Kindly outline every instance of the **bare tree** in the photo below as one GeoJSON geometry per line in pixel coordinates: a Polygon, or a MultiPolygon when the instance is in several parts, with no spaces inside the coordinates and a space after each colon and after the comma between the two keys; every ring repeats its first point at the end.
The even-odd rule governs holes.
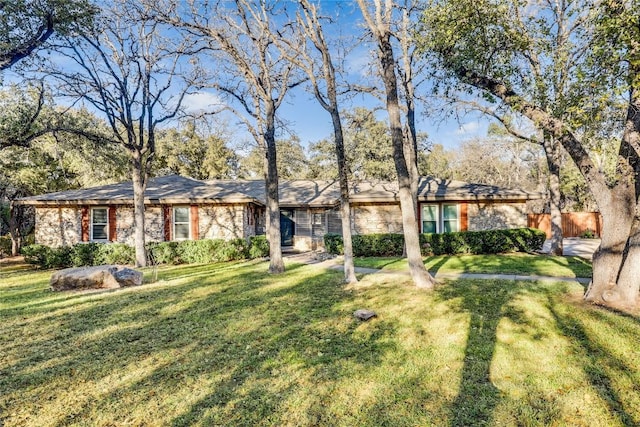
{"type": "Polygon", "coordinates": [[[288,37],[287,32],[293,29],[285,24],[287,19],[283,6],[273,2],[241,0],[230,2],[219,0],[205,6],[193,0],[185,10],[181,9],[182,2],[171,2],[157,9],[159,17],[186,33],[196,35],[208,44],[208,49],[212,52],[221,76],[225,76],[225,80],[211,84],[230,100],[229,107],[244,124],[264,154],[264,170],[267,207],[267,236],[270,247],[270,273],[280,273],[284,271],[281,248],[276,139],[277,111],[284,100],[288,90],[302,83],[296,76],[296,67],[281,50],[283,45],[275,43],[274,38],[288,37]]]}
{"type": "MultiPolygon", "coordinates": [[[[295,55],[289,58],[304,70],[308,77],[315,97],[318,102],[330,115],[332,122],[341,198],[340,208],[344,249],[344,277],[346,283],[353,283],[357,282],[353,260],[353,253],[349,196],[349,166],[345,155],[343,127],[338,101],[337,80],[337,74],[330,48],[327,42],[316,5],[307,0],[299,0],[301,8],[297,19],[303,38],[297,48],[288,43],[295,55]]],[[[297,43],[296,38],[283,41],[297,43]]]]}
{"type": "Polygon", "coordinates": [[[396,73],[396,60],[392,42],[392,24],[394,4],[392,0],[385,0],[384,4],[379,0],[373,0],[373,7],[364,0],[358,0],[366,25],[377,47],[377,54],[381,72],[380,76],[385,86],[386,104],[388,114],[393,148],[393,154],[398,180],[400,205],[402,213],[403,227],[407,257],[411,275],[417,287],[430,289],[434,287],[435,281],[426,269],[423,263],[420,249],[416,199],[412,193],[412,188],[417,188],[417,184],[411,181],[417,179],[417,174],[413,177],[407,162],[407,153],[411,152],[410,142],[403,135],[403,126],[401,118],[398,91],[398,79],[396,73]]]}
{"type": "MultiPolygon", "coordinates": [[[[57,46],[55,50],[74,65],[65,64],[64,68],[52,69],[51,74],[59,81],[58,89],[61,94],[87,103],[104,117],[109,126],[110,134],[107,139],[113,143],[121,144],[129,154],[134,197],[134,235],[137,266],[146,266],[144,195],[155,154],[157,129],[160,124],[174,118],[180,110],[183,99],[190,87],[181,73],[181,59],[187,50],[188,42],[178,46],[164,34],[162,26],[156,21],[150,19],[145,10],[125,0],[117,0],[110,9],[104,9],[91,32],[82,33],[80,39],[69,40],[57,46]]],[[[69,130],[91,136],[92,130],[69,130]]]]}

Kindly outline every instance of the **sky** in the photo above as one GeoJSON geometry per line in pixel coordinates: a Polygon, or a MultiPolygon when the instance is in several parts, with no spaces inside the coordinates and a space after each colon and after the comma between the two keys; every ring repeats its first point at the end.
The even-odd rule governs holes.
{"type": "MultiPolygon", "coordinates": [[[[333,132],[329,115],[317,102],[307,88],[298,87],[288,93],[288,97],[278,111],[278,115],[286,121],[288,130],[299,137],[303,146],[330,137],[333,132]]],[[[427,133],[431,143],[443,145],[446,149],[455,149],[462,141],[485,137],[490,119],[479,114],[469,114],[459,117],[454,114],[437,114],[427,115],[424,106],[418,101],[417,106],[417,123],[418,131],[427,133]]],[[[354,0],[320,0],[321,14],[332,17],[333,25],[323,23],[325,32],[330,37],[350,37],[359,36],[362,32],[362,23],[360,11],[354,0]]],[[[345,69],[342,75],[350,83],[376,82],[369,75],[371,61],[375,54],[371,46],[363,45],[348,54],[345,59],[345,69]]],[[[364,95],[345,101],[341,99],[341,109],[349,109],[360,107],[380,109],[385,106],[380,100],[364,95]]],[[[187,105],[194,111],[221,102],[217,95],[205,92],[186,98],[187,105]]],[[[232,129],[238,120],[230,116],[225,119],[232,129]]],[[[250,139],[247,133],[237,128],[237,137],[250,139]]],[[[386,120],[386,113],[382,110],[376,114],[380,120],[386,120]]],[[[423,93],[429,91],[429,83],[425,82],[421,91],[423,93]]],[[[378,80],[377,85],[382,85],[378,80]]]]}
{"type": "MultiPolygon", "coordinates": [[[[287,98],[278,111],[278,116],[286,122],[288,132],[298,136],[303,146],[330,137],[333,132],[329,115],[317,102],[307,88],[301,86],[289,91],[287,98]]],[[[418,101],[416,118],[418,131],[427,133],[430,143],[443,145],[446,149],[454,149],[463,141],[486,136],[489,119],[480,115],[468,115],[461,118],[453,114],[437,114],[427,115],[424,106],[418,101]]],[[[362,25],[359,9],[353,0],[321,0],[321,13],[332,18],[333,24],[323,24],[327,37],[354,37],[362,34],[362,25]]],[[[342,76],[351,83],[382,85],[377,79],[370,76],[370,64],[375,54],[371,45],[363,44],[349,52],[344,61],[345,66],[342,76]]],[[[203,90],[198,93],[188,95],[183,104],[191,112],[211,110],[212,105],[220,104],[223,100],[212,90],[203,90]]],[[[368,95],[359,95],[341,101],[342,110],[358,107],[378,109],[377,116],[381,121],[386,119],[383,102],[368,95]]],[[[238,144],[251,143],[250,135],[238,124],[240,120],[225,112],[218,120],[224,122],[238,144]]],[[[20,80],[17,76],[8,70],[3,76],[6,83],[20,80]]],[[[427,81],[422,89],[422,93],[428,92],[429,84],[427,81]]],[[[60,60],[53,53],[49,60],[53,61],[60,60]]]]}

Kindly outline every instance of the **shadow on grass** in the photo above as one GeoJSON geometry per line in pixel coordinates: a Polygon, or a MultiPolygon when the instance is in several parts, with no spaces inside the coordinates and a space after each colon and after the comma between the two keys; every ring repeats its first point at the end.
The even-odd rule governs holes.
{"type": "MultiPolygon", "coordinates": [[[[385,337],[394,334],[395,325],[381,320],[368,324],[366,338],[356,331],[360,325],[352,318],[350,309],[342,313],[340,306],[351,298],[341,285],[341,273],[315,272],[293,264],[284,275],[268,276],[265,265],[227,265],[213,271],[205,266],[189,267],[168,271],[164,277],[180,279],[175,282],[92,296],[78,304],[74,295],[70,304],[52,310],[45,325],[33,325],[33,334],[12,347],[13,362],[0,367],[0,389],[15,396],[33,390],[54,390],[64,384],[73,389],[84,389],[84,384],[96,384],[96,389],[76,397],[75,404],[65,408],[65,417],[50,422],[61,426],[73,420],[91,419],[97,413],[112,417],[111,422],[125,421],[130,410],[150,411],[146,405],[155,398],[161,408],[173,396],[183,396],[186,401],[172,420],[165,417],[164,422],[179,426],[200,422],[205,424],[287,424],[287,413],[278,408],[285,399],[295,397],[301,387],[296,381],[311,383],[335,380],[344,376],[345,361],[361,369],[377,365],[391,345],[385,337]]],[[[331,423],[331,414],[327,413],[331,394],[311,395],[312,404],[302,424],[331,423]]],[[[55,390],[48,406],[55,405],[55,390]]],[[[313,387],[308,384],[303,389],[313,392],[313,387]]],[[[28,309],[19,315],[29,315],[28,309]]]]}
{"type": "Polygon", "coordinates": [[[548,292],[548,307],[560,331],[568,338],[575,353],[587,363],[582,363],[582,369],[593,388],[608,407],[610,412],[623,426],[640,426],[640,416],[627,411],[624,399],[617,391],[610,373],[614,372],[620,378],[626,376],[631,384],[638,384],[637,372],[635,379],[629,365],[615,354],[591,338],[589,333],[583,324],[584,320],[577,318],[581,315],[593,315],[603,323],[602,313],[577,313],[572,310],[565,314],[558,310],[553,295],[548,292]]]}
{"type": "Polygon", "coordinates": [[[470,322],[459,390],[458,394],[451,408],[451,420],[450,425],[455,426],[486,425],[490,423],[494,409],[501,400],[500,391],[491,383],[490,370],[497,342],[497,328],[505,307],[519,290],[515,282],[499,281],[461,280],[455,282],[451,282],[439,290],[439,296],[444,300],[459,299],[459,304],[453,308],[470,314],[470,322]]]}

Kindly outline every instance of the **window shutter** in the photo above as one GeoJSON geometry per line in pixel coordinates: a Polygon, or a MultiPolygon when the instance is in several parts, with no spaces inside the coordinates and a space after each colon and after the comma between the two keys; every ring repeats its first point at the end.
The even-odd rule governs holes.
{"type": "Polygon", "coordinates": [[[109,240],[114,243],[117,239],[116,218],[116,206],[109,206],[108,211],[108,230],[109,240]]]}
{"type": "Polygon", "coordinates": [[[199,216],[198,205],[191,205],[190,208],[191,233],[191,239],[194,240],[199,240],[199,216]]]}
{"type": "Polygon", "coordinates": [[[468,229],[468,203],[464,202],[465,203],[460,203],[459,207],[460,211],[460,231],[467,231],[468,229]]]}
{"type": "Polygon", "coordinates": [[[84,243],[89,241],[89,208],[86,206],[82,206],[81,209],[81,239],[84,243]]]}
{"type": "Polygon", "coordinates": [[[172,211],[171,206],[167,205],[166,204],[163,208],[164,231],[164,240],[166,241],[170,241],[171,239],[172,220],[171,215],[172,217],[172,211]]]}

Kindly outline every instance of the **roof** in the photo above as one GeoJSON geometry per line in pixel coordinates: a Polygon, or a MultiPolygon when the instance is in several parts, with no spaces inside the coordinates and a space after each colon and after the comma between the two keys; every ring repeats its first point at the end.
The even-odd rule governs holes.
{"type": "MultiPolygon", "coordinates": [[[[419,201],[464,201],[497,200],[510,201],[523,200],[533,200],[542,198],[543,194],[541,193],[482,184],[470,183],[460,181],[439,179],[431,177],[421,177],[419,181],[418,194],[419,201]]],[[[398,201],[398,182],[365,182],[356,184],[349,201],[360,203],[373,202],[398,201]]]]}
{"type": "MultiPolygon", "coordinates": [[[[150,178],[145,193],[145,204],[195,204],[218,203],[254,203],[260,205],[266,205],[264,180],[217,180],[201,181],[176,175],[150,178]]],[[[538,199],[542,197],[541,193],[530,192],[487,185],[437,179],[428,177],[420,177],[418,197],[420,201],[509,200],[525,200],[538,199]]],[[[93,205],[118,204],[133,204],[133,189],[131,181],[120,183],[76,190],[65,191],[23,198],[18,200],[20,204],[47,206],[72,205],[84,204],[93,205]]],[[[326,207],[335,206],[339,201],[339,187],[337,181],[309,180],[291,180],[279,182],[279,191],[280,205],[284,207],[306,206],[311,207],[326,207]]],[[[353,203],[394,202],[398,200],[398,184],[394,182],[367,182],[354,183],[350,198],[353,203]]]]}

